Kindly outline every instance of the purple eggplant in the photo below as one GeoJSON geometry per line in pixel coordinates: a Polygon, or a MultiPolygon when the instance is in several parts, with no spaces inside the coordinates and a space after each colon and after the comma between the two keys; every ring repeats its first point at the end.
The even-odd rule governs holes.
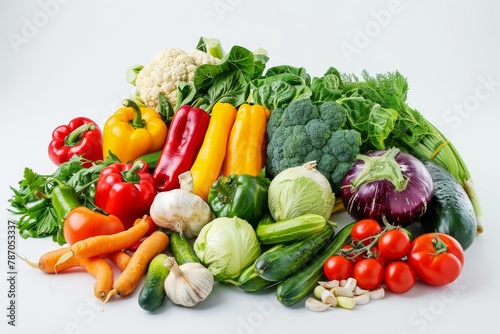
{"type": "Polygon", "coordinates": [[[396,225],[407,226],[424,214],[432,197],[433,185],[432,177],[422,162],[413,156],[403,152],[396,148],[371,152],[365,155],[358,156],[358,160],[350,167],[343,179],[341,190],[341,199],[346,210],[355,219],[371,218],[383,224],[383,216],[391,224],[396,225]]]}

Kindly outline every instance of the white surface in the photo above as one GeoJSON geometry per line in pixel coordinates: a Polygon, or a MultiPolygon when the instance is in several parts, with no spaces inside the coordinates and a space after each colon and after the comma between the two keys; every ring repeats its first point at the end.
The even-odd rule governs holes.
{"type": "MultiPolygon", "coordinates": [[[[498,237],[498,140],[500,88],[499,4],[494,1],[265,1],[221,0],[199,1],[77,1],[49,0],[27,1],[3,0],[0,15],[0,92],[2,99],[2,119],[1,142],[3,162],[0,197],[3,206],[0,231],[0,333],[135,333],[147,331],[174,333],[259,333],[300,332],[441,333],[496,332],[499,294],[498,237]],[[168,301],[156,314],[147,314],[137,305],[137,292],[127,298],[112,299],[101,313],[92,295],[93,278],[83,272],[54,277],[43,274],[17,261],[16,328],[7,325],[8,304],[6,227],[9,185],[16,185],[26,165],[41,173],[51,173],[54,168],[45,152],[52,129],[76,116],[86,116],[101,122],[107,118],[131,90],[123,75],[130,65],[146,62],[164,47],[194,48],[201,35],[219,38],[227,50],[236,43],[251,49],[263,46],[271,57],[269,65],[288,64],[306,67],[311,75],[320,76],[331,65],[342,71],[358,73],[365,69],[372,73],[398,70],[408,77],[410,87],[409,102],[440,129],[456,146],[471,170],[482,204],[486,221],[485,231],[466,253],[466,266],[456,283],[442,288],[430,288],[419,285],[406,295],[388,295],[385,299],[361,306],[352,311],[337,309],[322,313],[310,313],[301,304],[287,309],[278,303],[273,293],[247,294],[234,287],[217,285],[207,301],[192,309],[177,307],[168,301]]],[[[17,251],[35,261],[42,253],[57,246],[49,240],[26,240],[17,238],[17,251]]]]}

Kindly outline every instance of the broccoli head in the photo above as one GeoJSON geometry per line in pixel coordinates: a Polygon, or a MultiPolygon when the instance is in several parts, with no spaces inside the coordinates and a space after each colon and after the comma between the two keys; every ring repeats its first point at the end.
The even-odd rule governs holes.
{"type": "Polygon", "coordinates": [[[304,98],[294,101],[284,108],[277,109],[272,111],[266,128],[267,144],[267,151],[266,170],[271,177],[288,168],[298,166],[314,159],[317,163],[316,169],[328,179],[336,195],[340,195],[340,187],[342,179],[349,168],[354,162],[360,151],[361,141],[361,135],[355,130],[347,128],[347,114],[345,109],[339,104],[333,101],[325,102],[319,105],[315,105],[310,98],[304,98]]]}

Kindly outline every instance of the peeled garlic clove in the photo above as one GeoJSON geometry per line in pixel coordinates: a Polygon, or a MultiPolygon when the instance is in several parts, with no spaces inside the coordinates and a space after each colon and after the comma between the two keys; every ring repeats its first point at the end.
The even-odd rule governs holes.
{"type": "Polygon", "coordinates": [[[311,297],[307,299],[305,303],[306,308],[312,311],[319,312],[324,311],[332,306],[327,304],[326,304],[312,297],[311,297]]]}
{"type": "Polygon", "coordinates": [[[327,289],[332,289],[330,288],[338,287],[340,283],[338,280],[332,280],[328,281],[322,281],[318,282],[319,284],[327,289]]]}
{"type": "Polygon", "coordinates": [[[363,289],[358,286],[356,286],[353,291],[354,295],[361,295],[369,292],[369,290],[367,290],[363,289]]]}
{"type": "Polygon", "coordinates": [[[382,299],[385,295],[385,291],[382,287],[378,287],[380,288],[373,290],[368,293],[369,294],[369,298],[373,300],[380,299],[382,299]]]}
{"type": "Polygon", "coordinates": [[[337,299],[337,305],[343,308],[348,309],[353,309],[356,304],[354,298],[350,297],[342,296],[338,296],[337,299]]]}
{"type": "Polygon", "coordinates": [[[337,304],[337,300],[333,293],[329,290],[326,290],[321,293],[321,299],[323,303],[331,305],[333,307],[335,307],[337,304]]]}
{"type": "Polygon", "coordinates": [[[364,293],[366,294],[357,295],[353,297],[354,300],[356,305],[361,305],[366,304],[370,301],[370,297],[368,293],[364,293]]]}
{"type": "Polygon", "coordinates": [[[318,298],[316,299],[321,299],[321,293],[326,290],[324,286],[319,285],[317,286],[316,286],[313,292],[314,297],[318,298]]]}
{"type": "Polygon", "coordinates": [[[344,287],[336,287],[329,290],[336,296],[342,296],[349,297],[353,297],[353,292],[350,290],[344,287]]]}
{"type": "Polygon", "coordinates": [[[354,290],[357,286],[357,280],[355,278],[351,277],[347,279],[346,282],[343,287],[351,291],[355,291],[354,290]]]}

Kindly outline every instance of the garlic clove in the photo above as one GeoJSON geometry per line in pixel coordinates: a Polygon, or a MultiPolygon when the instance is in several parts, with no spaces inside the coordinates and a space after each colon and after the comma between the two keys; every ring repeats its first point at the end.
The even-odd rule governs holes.
{"type": "Polygon", "coordinates": [[[322,281],[318,282],[319,284],[327,289],[332,289],[330,288],[338,287],[340,283],[338,280],[332,280],[328,281],[322,281]]]}
{"type": "Polygon", "coordinates": [[[368,293],[370,298],[370,299],[374,300],[378,299],[382,299],[385,295],[385,291],[382,286],[377,289],[373,290],[368,293]]]}
{"type": "Polygon", "coordinates": [[[311,297],[307,299],[305,303],[306,308],[312,311],[319,312],[324,311],[332,306],[327,304],[326,304],[312,297],[311,297]]]}
{"type": "Polygon", "coordinates": [[[344,287],[336,287],[329,290],[336,296],[342,296],[349,297],[353,297],[353,292],[350,290],[344,287]]]}
{"type": "Polygon", "coordinates": [[[333,293],[329,290],[326,290],[321,293],[321,300],[323,303],[331,305],[333,307],[337,306],[337,300],[333,293]]]}
{"type": "Polygon", "coordinates": [[[337,305],[343,308],[348,309],[353,309],[356,304],[354,298],[350,297],[342,296],[337,296],[337,305]]]}
{"type": "Polygon", "coordinates": [[[356,286],[353,291],[354,295],[361,295],[369,292],[369,290],[367,290],[363,289],[358,286],[356,286]]]}
{"type": "Polygon", "coordinates": [[[346,282],[343,287],[351,291],[355,291],[354,290],[357,286],[357,280],[355,278],[351,277],[347,279],[346,282]]]}
{"type": "Polygon", "coordinates": [[[366,304],[370,301],[370,297],[368,293],[364,293],[366,294],[357,295],[353,297],[354,300],[356,305],[361,305],[366,304]]]}

